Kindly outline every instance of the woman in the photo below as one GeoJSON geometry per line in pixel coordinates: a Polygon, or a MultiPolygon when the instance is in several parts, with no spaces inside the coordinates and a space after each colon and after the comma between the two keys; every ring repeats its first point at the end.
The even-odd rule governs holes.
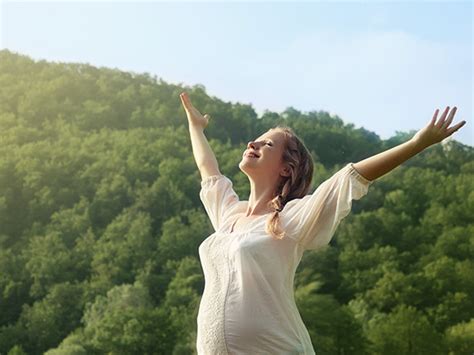
{"type": "Polygon", "coordinates": [[[465,120],[448,129],[457,110],[454,106],[447,119],[448,106],[436,124],[437,109],[430,123],[407,142],[356,163],[349,163],[324,182],[312,193],[307,195],[313,174],[313,162],[307,148],[289,127],[276,126],[247,144],[239,167],[249,178],[251,189],[248,201],[241,201],[233,189],[231,181],[219,171],[218,164],[204,134],[209,118],[193,107],[187,94],[180,95],[188,119],[193,153],[202,178],[200,197],[215,231],[199,245],[199,254],[205,277],[205,288],[202,296],[197,319],[197,354],[315,354],[308,332],[304,325],[296,306],[293,293],[293,284],[295,272],[304,251],[323,248],[328,244],[341,220],[350,213],[352,201],[365,196],[373,181],[431,145],[440,142],[464,125],[465,120]]]}

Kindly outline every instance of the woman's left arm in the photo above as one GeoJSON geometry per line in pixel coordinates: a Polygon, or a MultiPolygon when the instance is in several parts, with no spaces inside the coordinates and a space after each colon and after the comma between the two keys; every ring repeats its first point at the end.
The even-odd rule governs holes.
{"type": "Polygon", "coordinates": [[[429,124],[415,134],[410,140],[392,148],[353,164],[354,168],[364,177],[372,181],[384,175],[415,155],[432,145],[440,142],[444,139],[452,134],[464,125],[467,121],[463,121],[449,128],[448,128],[452,121],[457,108],[455,107],[452,109],[447,120],[446,117],[449,111],[448,105],[437,123],[436,120],[439,110],[437,108],[429,124]]]}

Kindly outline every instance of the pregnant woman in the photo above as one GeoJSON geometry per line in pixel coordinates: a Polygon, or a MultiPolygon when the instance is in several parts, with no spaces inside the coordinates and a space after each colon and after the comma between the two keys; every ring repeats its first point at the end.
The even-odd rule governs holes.
{"type": "Polygon", "coordinates": [[[451,110],[447,107],[437,123],[438,109],[429,124],[407,142],[356,163],[350,162],[317,187],[315,191],[309,194],[313,171],[312,157],[303,143],[289,127],[276,126],[248,143],[238,167],[249,177],[251,190],[248,200],[240,200],[233,188],[232,181],[220,172],[217,161],[204,134],[210,116],[201,114],[192,104],[187,93],[183,92],[180,97],[188,119],[193,154],[201,175],[200,197],[215,231],[199,245],[199,256],[204,273],[205,285],[197,318],[197,351],[199,355],[300,354],[315,354],[309,335],[296,306],[293,291],[294,275],[304,251],[322,248],[328,244],[341,220],[350,213],[352,200],[357,200],[366,195],[373,181],[433,144],[440,142],[464,125],[463,121],[449,128],[457,108],[451,110]]]}

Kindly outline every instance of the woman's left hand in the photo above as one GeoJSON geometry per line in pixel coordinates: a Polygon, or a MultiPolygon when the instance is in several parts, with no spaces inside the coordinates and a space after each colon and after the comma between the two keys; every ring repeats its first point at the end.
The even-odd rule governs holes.
{"type": "Polygon", "coordinates": [[[447,118],[446,117],[449,111],[449,107],[448,105],[440,118],[438,122],[436,122],[436,118],[440,109],[436,109],[436,110],[430,123],[415,134],[412,139],[419,145],[425,148],[440,142],[451,135],[464,125],[467,121],[462,121],[451,127],[449,127],[453,119],[457,109],[457,107],[453,107],[447,118]]]}

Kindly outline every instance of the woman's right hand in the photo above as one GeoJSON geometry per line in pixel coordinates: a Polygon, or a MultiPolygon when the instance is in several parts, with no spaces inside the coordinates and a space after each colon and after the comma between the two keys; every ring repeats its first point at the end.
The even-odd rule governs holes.
{"type": "Polygon", "coordinates": [[[189,124],[196,126],[202,127],[203,130],[208,124],[210,116],[209,114],[205,114],[204,116],[193,106],[187,93],[183,91],[180,95],[181,100],[187,115],[188,120],[189,124]]]}

